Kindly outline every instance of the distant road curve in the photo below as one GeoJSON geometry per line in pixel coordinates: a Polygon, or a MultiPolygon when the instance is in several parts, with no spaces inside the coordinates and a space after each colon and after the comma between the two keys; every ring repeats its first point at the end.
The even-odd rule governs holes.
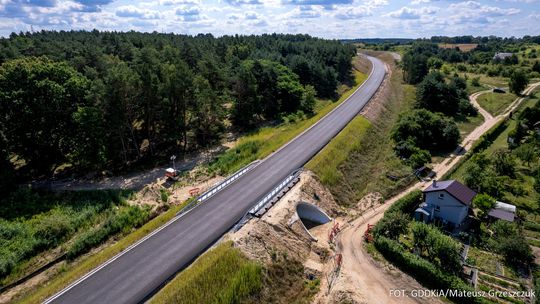
{"type": "Polygon", "coordinates": [[[229,230],[252,206],[257,201],[294,170],[303,166],[353,119],[369,101],[381,84],[385,76],[385,65],[378,59],[367,56],[372,65],[371,74],[361,87],[340,105],[310,128],[264,160],[257,166],[219,193],[181,217],[176,217],[143,240],[94,270],[44,302],[47,303],[74,303],[78,304],[95,303],[138,303],[144,300],[179,270],[184,268],[229,230]]]}

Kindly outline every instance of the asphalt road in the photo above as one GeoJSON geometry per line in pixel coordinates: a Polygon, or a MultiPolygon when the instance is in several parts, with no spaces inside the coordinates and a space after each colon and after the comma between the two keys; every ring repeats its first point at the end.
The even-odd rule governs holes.
{"type": "Polygon", "coordinates": [[[179,270],[187,266],[194,259],[223,235],[251,208],[256,201],[270,191],[294,170],[303,166],[356,116],[370,99],[383,81],[385,74],[384,64],[376,58],[368,57],[373,66],[371,75],[353,95],[312,127],[266,159],[235,182],[205,202],[178,219],[173,220],[142,242],[106,263],[48,300],[45,303],[74,303],[78,304],[93,303],[139,303],[179,270]]]}

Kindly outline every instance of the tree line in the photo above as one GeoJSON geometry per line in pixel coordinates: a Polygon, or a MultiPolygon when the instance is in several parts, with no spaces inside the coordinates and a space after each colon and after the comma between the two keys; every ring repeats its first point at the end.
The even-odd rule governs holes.
{"type": "Polygon", "coordinates": [[[304,35],[227,36],[216,38],[211,35],[192,36],[154,33],[81,31],[43,31],[38,33],[19,33],[0,40],[0,164],[2,171],[0,181],[12,180],[15,173],[20,177],[50,176],[58,167],[68,164],[76,168],[96,170],[122,168],[173,152],[185,153],[216,143],[228,128],[249,129],[255,128],[263,122],[279,119],[283,115],[301,111],[307,114],[312,113],[316,97],[334,98],[338,84],[352,81],[351,62],[355,49],[338,41],[319,39],[304,35]]]}

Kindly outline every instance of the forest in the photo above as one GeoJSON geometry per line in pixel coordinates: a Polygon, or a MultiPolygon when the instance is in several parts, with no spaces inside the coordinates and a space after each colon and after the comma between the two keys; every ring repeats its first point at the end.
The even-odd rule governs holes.
{"type": "Polygon", "coordinates": [[[292,113],[312,114],[316,98],[334,99],[338,84],[352,82],[351,61],[356,48],[337,41],[319,39],[304,35],[225,36],[218,38],[209,35],[192,36],[154,33],[81,31],[43,31],[36,33],[19,33],[0,39],[0,191],[11,189],[14,183],[34,178],[50,177],[60,168],[68,167],[75,171],[122,170],[173,153],[186,153],[217,143],[228,130],[248,131],[292,113]]]}

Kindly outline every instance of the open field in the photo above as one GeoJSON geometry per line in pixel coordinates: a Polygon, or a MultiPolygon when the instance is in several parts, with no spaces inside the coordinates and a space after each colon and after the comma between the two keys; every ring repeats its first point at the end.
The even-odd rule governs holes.
{"type": "Polygon", "coordinates": [[[498,76],[493,76],[491,77],[484,74],[468,73],[457,73],[461,76],[465,76],[470,79],[477,77],[479,77],[479,82],[484,85],[486,85],[489,87],[493,87],[504,88],[508,87],[509,78],[498,76]]]}
{"type": "Polygon", "coordinates": [[[223,174],[231,173],[239,169],[257,159],[261,159],[267,156],[308,128],[336,107],[353,93],[366,79],[367,75],[355,70],[355,86],[344,92],[340,98],[335,102],[319,100],[316,109],[316,114],[310,118],[298,117],[293,115],[286,119],[287,121],[277,126],[261,128],[253,133],[240,138],[236,146],[217,158],[210,166],[210,170],[219,172],[223,174]]]}
{"type": "Polygon", "coordinates": [[[518,96],[512,93],[496,93],[490,92],[492,93],[485,93],[478,97],[478,102],[482,108],[483,108],[487,111],[494,116],[496,116],[502,113],[518,96]]]}

